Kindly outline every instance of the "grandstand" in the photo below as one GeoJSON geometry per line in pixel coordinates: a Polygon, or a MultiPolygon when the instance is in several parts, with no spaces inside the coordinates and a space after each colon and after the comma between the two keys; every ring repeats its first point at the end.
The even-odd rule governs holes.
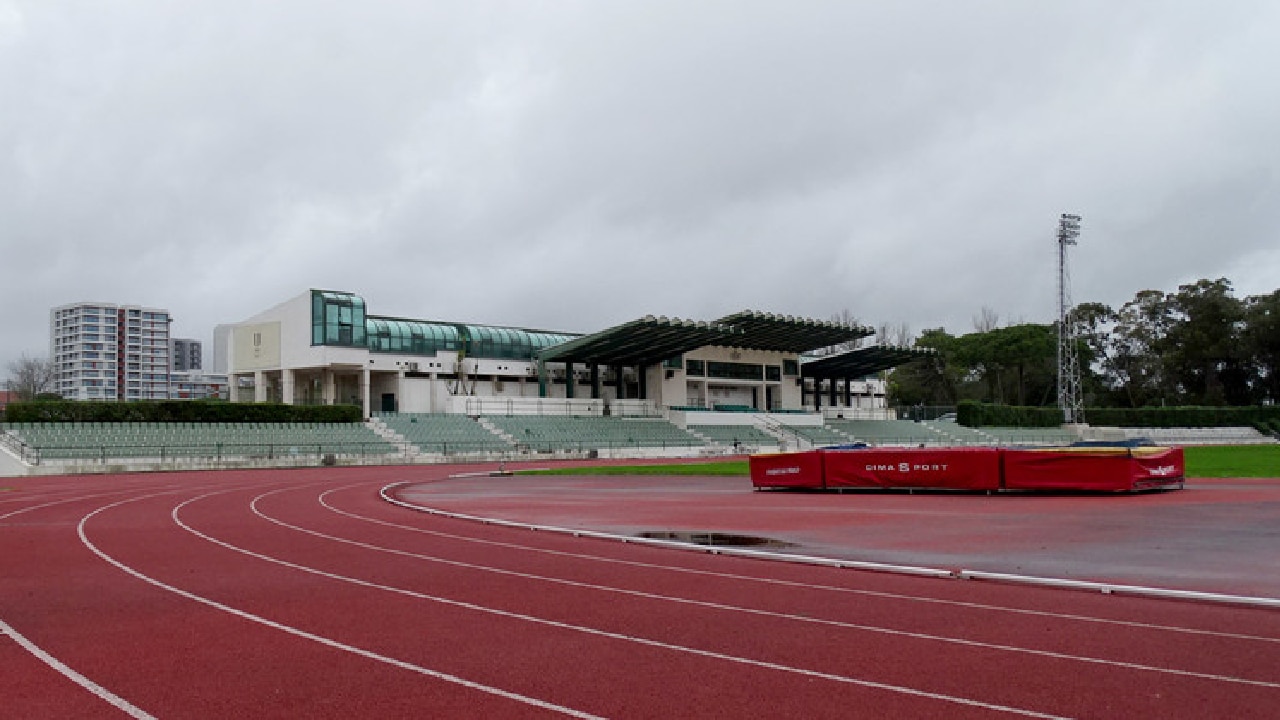
{"type": "MultiPolygon", "coordinates": [[[[412,413],[380,413],[368,423],[13,423],[0,426],[0,448],[29,467],[44,466],[47,473],[62,467],[84,471],[129,468],[257,466],[262,464],[387,463],[436,462],[449,459],[498,460],[545,453],[563,457],[634,457],[687,456],[725,452],[730,446],[753,452],[862,442],[874,446],[1030,446],[1067,445],[1079,439],[1074,431],[1059,428],[969,427],[947,422],[829,419],[823,424],[794,424],[795,414],[761,414],[745,423],[739,410],[718,414],[699,409],[700,418],[685,429],[665,417],[584,415],[479,415],[412,413]]],[[[1114,437],[1147,438],[1156,443],[1182,445],[1276,443],[1250,427],[1233,428],[1110,428],[1114,437]]]]}
{"type": "Polygon", "coordinates": [[[728,446],[744,446],[748,448],[776,448],[779,444],[779,439],[753,425],[728,425],[698,424],[688,428],[691,432],[705,439],[711,443],[728,446]]]}
{"type": "Polygon", "coordinates": [[[556,416],[512,415],[508,416],[487,416],[482,419],[504,435],[518,448],[538,452],[612,450],[635,448],[670,449],[694,449],[704,445],[701,440],[662,418],[587,416],[556,416]]]}
{"type": "Polygon", "coordinates": [[[947,444],[958,446],[986,446],[998,444],[998,439],[978,428],[973,428],[953,422],[925,421],[921,423],[946,439],[947,444]]]}
{"type": "Polygon", "coordinates": [[[1276,439],[1268,436],[1251,427],[1170,428],[1137,427],[1121,429],[1127,439],[1149,439],[1156,444],[1169,445],[1204,445],[1225,444],[1234,445],[1275,443],[1276,439]]]}
{"type": "Polygon", "coordinates": [[[834,445],[846,444],[852,442],[853,438],[834,428],[823,425],[812,426],[796,425],[785,426],[786,432],[796,436],[813,446],[834,445]]]}
{"type": "Polygon", "coordinates": [[[907,420],[867,420],[829,419],[827,423],[829,427],[856,440],[879,446],[940,446],[949,444],[948,439],[928,425],[907,420]]]}
{"type": "Polygon", "coordinates": [[[255,458],[285,458],[299,456],[365,457],[390,455],[397,452],[396,448],[364,424],[356,423],[16,423],[4,425],[4,430],[27,452],[34,452],[35,460],[95,460],[208,458],[212,459],[255,458]]]}
{"type": "Polygon", "coordinates": [[[1015,445],[1067,445],[1079,440],[1079,436],[1073,431],[1061,428],[1038,427],[1034,428],[1006,427],[984,427],[979,430],[995,440],[991,444],[1006,446],[1015,445]]]}
{"type": "Polygon", "coordinates": [[[505,452],[513,449],[513,445],[497,433],[488,429],[472,418],[464,415],[413,413],[381,413],[375,419],[375,424],[380,423],[392,433],[392,438],[409,444],[420,452],[450,455],[477,453],[505,452]]]}

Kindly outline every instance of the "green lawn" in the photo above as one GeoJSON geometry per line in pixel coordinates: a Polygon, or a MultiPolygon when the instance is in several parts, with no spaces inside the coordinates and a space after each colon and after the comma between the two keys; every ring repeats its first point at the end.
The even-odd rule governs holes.
{"type": "MultiPolygon", "coordinates": [[[[1254,477],[1273,478],[1280,477],[1280,445],[1255,445],[1251,446],[1194,446],[1185,448],[1186,476],[1196,478],[1235,477],[1254,477]]],[[[651,475],[744,476],[748,474],[748,463],[744,460],[727,461],[585,467],[581,466],[533,471],[521,471],[517,474],[581,475],[651,475]]]]}
{"type": "Polygon", "coordinates": [[[1280,477],[1280,445],[1251,445],[1249,446],[1195,446],[1185,448],[1186,476],[1191,477],[1213,478],[1218,477],[1254,477],[1273,478],[1280,477]]]}

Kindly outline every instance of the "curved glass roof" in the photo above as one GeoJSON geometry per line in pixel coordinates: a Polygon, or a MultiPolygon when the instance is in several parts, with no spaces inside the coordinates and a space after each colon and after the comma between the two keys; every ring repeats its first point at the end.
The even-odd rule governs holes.
{"type": "Polygon", "coordinates": [[[467,356],[473,357],[507,359],[532,360],[536,351],[574,339],[577,335],[511,328],[473,325],[459,325],[464,337],[467,356]]]}
{"type": "Polygon", "coordinates": [[[366,323],[367,327],[367,343],[369,350],[376,352],[392,352],[431,355],[441,351],[455,351],[460,347],[461,339],[457,326],[449,324],[387,318],[369,318],[366,323]]]}

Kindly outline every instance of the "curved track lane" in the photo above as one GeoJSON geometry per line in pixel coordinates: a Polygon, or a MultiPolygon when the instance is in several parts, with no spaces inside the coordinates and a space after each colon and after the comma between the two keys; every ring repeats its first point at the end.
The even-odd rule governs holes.
{"type": "Polygon", "coordinates": [[[563,716],[596,717],[744,716],[807,717],[1266,717],[1280,706],[1280,612],[892,575],[683,552],[448,519],[389,505],[377,491],[392,481],[441,478],[448,468],[375,468],[234,473],[199,473],[22,482],[0,507],[0,657],[16,670],[14,705],[27,717],[137,717],[563,716]]]}

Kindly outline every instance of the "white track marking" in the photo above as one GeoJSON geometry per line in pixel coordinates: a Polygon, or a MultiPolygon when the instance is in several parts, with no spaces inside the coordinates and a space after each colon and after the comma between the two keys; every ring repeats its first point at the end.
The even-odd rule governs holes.
{"type": "MultiPolygon", "coordinates": [[[[399,529],[469,542],[553,555],[585,559],[599,562],[670,571],[680,573],[815,590],[827,591],[951,606],[987,611],[1009,613],[1205,636],[1273,643],[1280,643],[1280,638],[1107,618],[1075,614],[993,605],[982,603],[855,588],[850,588],[721,572],[547,549],[444,532],[390,522],[342,510],[329,504],[323,498],[330,493],[361,486],[351,485],[330,490],[321,496],[320,503],[335,513],[356,519],[399,529]]],[[[392,504],[428,514],[489,524],[494,523],[490,519],[420,506],[390,497],[385,492],[400,482],[383,487],[380,493],[384,500],[392,504]]],[[[564,532],[578,536],[586,533],[565,528],[564,532]]]]}
{"type": "Polygon", "coordinates": [[[495,616],[616,640],[748,666],[778,671],[917,697],[1029,717],[1057,720],[1064,720],[1060,716],[874,681],[817,671],[695,648],[533,616],[381,584],[325,571],[256,552],[210,536],[183,523],[179,516],[181,509],[188,504],[222,493],[209,493],[183,502],[173,508],[171,515],[174,522],[185,530],[215,545],[261,560],[299,571],[354,585],[495,616]]]}
{"type": "MultiPolygon", "coordinates": [[[[598,716],[594,715],[486,685],[379,654],[371,651],[321,636],[235,608],[164,583],[141,572],[112,557],[89,540],[85,528],[87,521],[106,510],[152,496],[132,498],[103,506],[82,517],[77,526],[77,532],[81,541],[87,548],[104,561],[131,576],[157,587],[180,596],[241,618],[336,649],[433,678],[540,708],[587,720],[603,720],[598,716]]],[[[235,490],[223,490],[199,496],[193,500],[235,490]]]]}
{"type": "Polygon", "coordinates": [[[0,634],[9,636],[23,648],[60,674],[79,685],[97,697],[132,717],[141,720],[155,720],[153,716],[99,685],[60,661],[29,640],[5,622],[0,619],[0,634]]]}
{"type": "Polygon", "coordinates": [[[131,489],[127,489],[79,496],[48,502],[27,507],[9,512],[0,516],[0,520],[4,520],[14,516],[26,513],[34,510],[41,509],[57,505],[108,496],[126,494],[134,491],[131,489]]]}
{"type": "Polygon", "coordinates": [[[384,553],[473,570],[566,586],[724,611],[838,628],[998,651],[1028,654],[1040,657],[1215,681],[1280,689],[1280,683],[1178,669],[987,642],[829,619],[825,619],[647,592],[535,574],[410,552],[339,537],[294,525],[266,515],[258,507],[258,501],[265,497],[294,488],[282,488],[261,494],[251,500],[250,509],[255,515],[276,525],[324,539],[384,553]]]}

